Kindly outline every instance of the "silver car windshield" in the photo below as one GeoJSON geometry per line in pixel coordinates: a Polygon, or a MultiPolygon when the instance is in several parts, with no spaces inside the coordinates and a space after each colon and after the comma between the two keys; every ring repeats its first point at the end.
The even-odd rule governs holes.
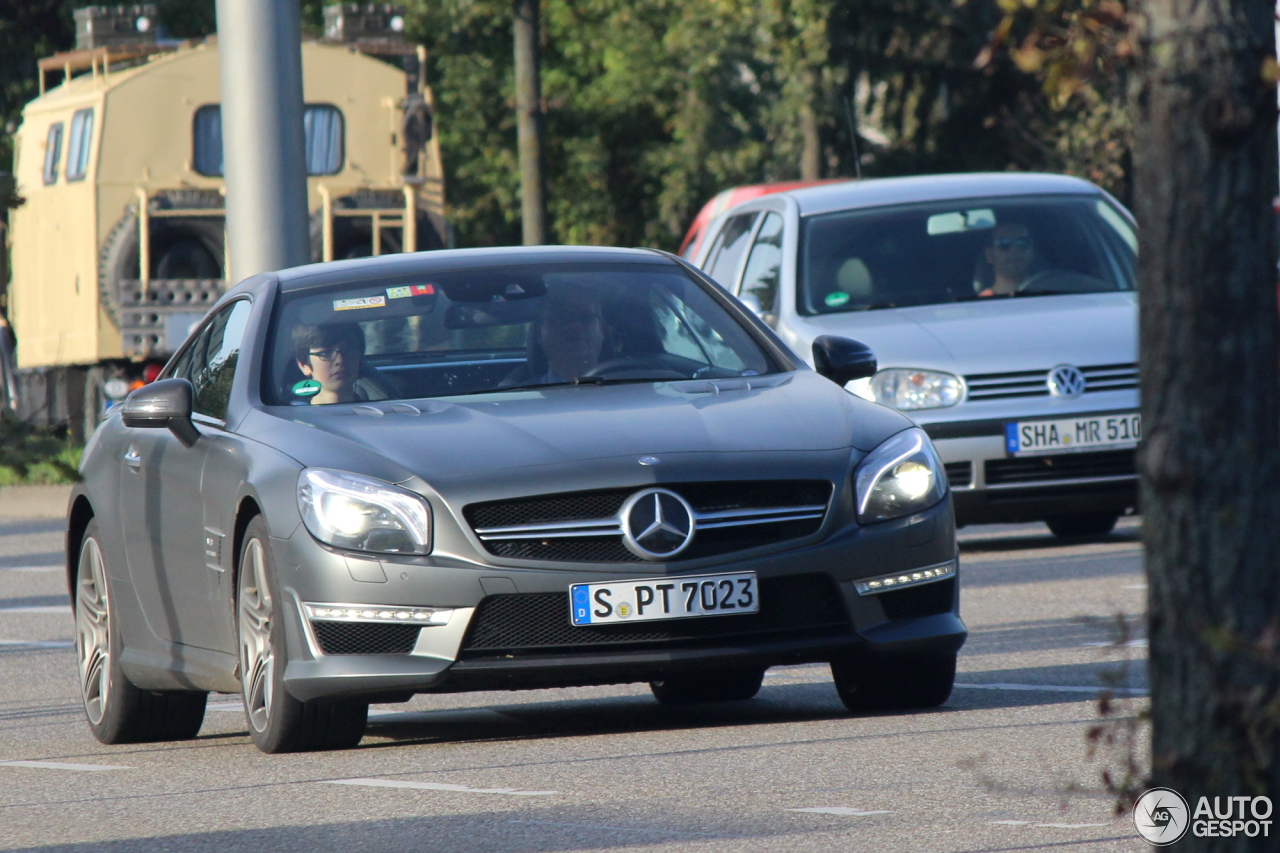
{"type": "Polygon", "coordinates": [[[798,312],[809,315],[987,299],[1133,290],[1136,236],[1127,219],[1105,200],[1095,196],[1043,196],[955,201],[815,215],[803,221],[797,294],[798,312]]]}
{"type": "Polygon", "coordinates": [[[777,369],[751,335],[700,285],[671,264],[593,264],[577,263],[443,272],[286,293],[274,313],[264,398],[271,405],[306,405],[442,397],[564,385],[592,385],[760,375],[777,369]]]}

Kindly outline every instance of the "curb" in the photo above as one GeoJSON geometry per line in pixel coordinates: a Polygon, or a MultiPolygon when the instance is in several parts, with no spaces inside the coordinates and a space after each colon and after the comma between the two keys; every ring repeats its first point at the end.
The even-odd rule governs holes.
{"type": "Polygon", "coordinates": [[[0,518],[12,519],[57,518],[65,517],[72,489],[72,485],[20,485],[0,487],[0,518]]]}

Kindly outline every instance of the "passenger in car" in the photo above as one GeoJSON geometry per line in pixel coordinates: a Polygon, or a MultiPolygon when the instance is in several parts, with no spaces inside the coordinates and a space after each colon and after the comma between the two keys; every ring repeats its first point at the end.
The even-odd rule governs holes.
{"type": "Polygon", "coordinates": [[[365,337],[359,325],[354,323],[325,325],[297,325],[293,332],[293,346],[298,368],[306,378],[292,387],[293,395],[305,398],[310,396],[310,405],[317,405],[386,399],[388,395],[374,376],[365,373],[363,367],[365,337]]]}
{"type": "Polygon", "coordinates": [[[1022,283],[1031,277],[1035,255],[1035,246],[1027,225],[1015,222],[998,224],[992,231],[991,245],[985,250],[985,256],[994,273],[994,280],[990,286],[979,290],[978,297],[1011,296],[1015,294],[1022,283]]]}

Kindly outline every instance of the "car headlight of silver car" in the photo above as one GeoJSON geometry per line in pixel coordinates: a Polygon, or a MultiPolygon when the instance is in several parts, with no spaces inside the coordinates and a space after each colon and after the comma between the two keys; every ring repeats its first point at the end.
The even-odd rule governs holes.
{"type": "Polygon", "coordinates": [[[862,460],[855,473],[858,521],[863,524],[878,522],[921,511],[935,504],[944,497],[947,487],[942,465],[928,436],[920,428],[911,428],[897,434],[882,443],[862,460]]]}
{"type": "Polygon", "coordinates": [[[376,553],[425,554],[431,551],[432,518],[430,506],[421,496],[380,480],[335,470],[309,468],[302,471],[298,478],[297,499],[304,524],[315,538],[334,547],[376,553]]]}
{"type": "Polygon", "coordinates": [[[951,407],[960,403],[964,396],[964,383],[960,377],[946,372],[898,368],[886,368],[876,373],[870,380],[870,390],[875,401],[904,411],[951,407]]]}

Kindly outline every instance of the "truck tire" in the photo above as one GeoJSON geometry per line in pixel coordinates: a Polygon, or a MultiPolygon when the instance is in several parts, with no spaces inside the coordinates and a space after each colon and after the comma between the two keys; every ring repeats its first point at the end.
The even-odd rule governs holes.
{"type": "MultiPolygon", "coordinates": [[[[224,277],[224,220],[210,215],[156,219],[151,220],[151,278],[156,279],[220,279],[224,277]]],[[[99,253],[99,301],[114,325],[120,326],[122,283],[139,279],[138,213],[136,205],[130,205],[108,234],[99,253]]],[[[151,199],[152,210],[197,209],[213,209],[220,205],[220,199],[210,198],[208,193],[174,191],[159,194],[151,199]]]]}

